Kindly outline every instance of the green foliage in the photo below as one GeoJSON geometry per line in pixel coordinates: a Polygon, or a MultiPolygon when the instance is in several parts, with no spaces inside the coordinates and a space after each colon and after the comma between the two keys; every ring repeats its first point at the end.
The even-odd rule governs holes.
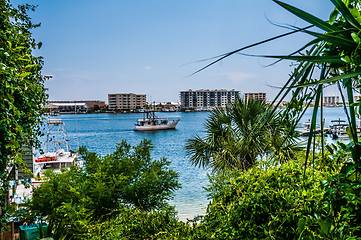
{"type": "Polygon", "coordinates": [[[333,176],[325,185],[325,190],[324,201],[330,204],[329,209],[329,222],[331,223],[328,229],[328,233],[335,239],[361,239],[361,227],[359,223],[361,222],[361,182],[358,173],[355,169],[355,164],[351,163],[347,163],[341,170],[340,174],[333,176]]]}
{"type": "Polygon", "coordinates": [[[83,239],[99,240],[106,239],[188,239],[192,231],[191,226],[185,223],[177,221],[173,212],[168,210],[162,211],[157,211],[145,212],[138,210],[123,209],[117,218],[101,223],[95,223],[87,226],[83,234],[78,238],[83,239]]]}
{"type": "MultiPolygon", "coordinates": [[[[323,89],[336,83],[340,93],[349,125],[348,133],[351,138],[351,143],[343,146],[329,146],[328,150],[334,152],[331,158],[325,156],[324,140],[321,140],[321,150],[322,162],[329,166],[315,176],[331,173],[333,166],[331,160],[336,161],[349,157],[346,161],[340,162],[344,165],[341,171],[330,179],[325,186],[324,200],[320,200],[320,189],[313,185],[307,185],[307,180],[303,180],[306,192],[315,191],[320,205],[313,208],[317,213],[317,217],[312,215],[308,212],[300,212],[304,217],[297,222],[300,237],[310,238],[345,239],[353,239],[360,238],[359,218],[360,214],[360,183],[361,163],[361,144],[357,133],[356,118],[361,112],[361,101],[354,103],[353,96],[354,92],[359,92],[361,87],[360,79],[361,73],[361,5],[359,0],[330,0],[335,7],[327,22],[302,10],[280,1],[273,0],[275,3],[311,25],[301,28],[289,25],[284,26],[292,31],[227,53],[226,53],[203,68],[200,71],[228,57],[241,51],[294,33],[303,32],[315,38],[298,50],[286,56],[261,56],[283,60],[296,60],[296,67],[274,101],[282,101],[291,93],[292,97],[286,111],[295,112],[294,117],[299,120],[305,112],[304,106],[308,107],[314,100],[313,114],[304,165],[314,170],[314,163],[310,163],[311,156],[315,154],[315,131],[318,112],[320,111],[321,128],[323,128],[323,112],[322,107],[323,89]],[[313,216],[320,228],[314,231],[307,225],[313,222],[313,216]],[[313,143],[314,154],[310,154],[313,143]],[[311,27],[319,29],[310,31],[311,27]],[[308,230],[312,230],[309,235],[308,230]]],[[[234,223],[238,224],[242,220],[236,221],[226,212],[215,215],[224,219],[223,223],[231,223],[220,230],[220,234],[233,234],[229,229],[234,229],[234,223]]],[[[268,225],[263,225],[266,232],[264,237],[273,238],[273,234],[278,230],[273,229],[270,220],[268,225]]],[[[243,209],[241,215],[257,211],[257,201],[263,198],[257,195],[254,209],[243,209]]],[[[281,228],[294,219],[291,209],[287,209],[291,215],[286,218],[285,222],[279,222],[281,228]]],[[[273,215],[277,213],[277,209],[269,209],[273,215]]],[[[248,226],[252,230],[257,229],[257,225],[248,226]]],[[[288,228],[283,230],[285,235],[290,232],[288,228]]],[[[256,217],[250,217],[252,224],[256,217]]],[[[305,169],[304,176],[310,171],[305,169]]],[[[281,238],[291,237],[282,235],[281,234],[281,238]]],[[[220,225],[222,221],[214,221],[220,225]]],[[[236,198],[234,191],[231,196],[236,198]]],[[[237,211],[232,209],[231,214],[237,211]]],[[[265,215],[268,220],[270,215],[265,215]]],[[[255,239],[260,237],[254,235],[255,239]]],[[[244,184],[248,184],[245,180],[244,184]]]]}
{"type": "Polygon", "coordinates": [[[324,223],[323,218],[327,212],[326,206],[322,201],[324,191],[321,187],[321,183],[329,177],[330,173],[325,172],[317,168],[307,169],[305,177],[302,168],[299,163],[293,162],[289,162],[276,167],[264,170],[254,167],[244,172],[239,172],[233,171],[228,173],[227,176],[218,174],[211,177],[211,185],[208,190],[212,201],[208,208],[207,214],[204,219],[195,230],[195,239],[315,239],[323,238],[319,225],[324,223]]]}
{"type": "Polygon", "coordinates": [[[296,146],[296,137],[291,125],[292,120],[288,116],[288,112],[278,112],[270,117],[266,116],[270,107],[263,101],[250,99],[246,102],[238,98],[235,103],[231,104],[225,109],[219,108],[212,111],[205,123],[206,135],[204,138],[197,136],[187,141],[186,148],[191,161],[194,165],[204,167],[210,167],[216,171],[223,171],[233,169],[248,169],[255,165],[259,156],[267,156],[271,157],[278,162],[282,162],[288,159],[292,159],[294,154],[301,149],[296,146]]]}
{"type": "MultiPolygon", "coordinates": [[[[131,147],[124,139],[117,147],[114,153],[101,158],[94,153],[86,151],[83,147],[79,152],[84,160],[85,171],[88,175],[87,177],[91,180],[91,184],[96,185],[99,178],[106,178],[104,182],[116,185],[114,188],[114,193],[125,204],[129,204],[137,207],[143,210],[148,211],[165,207],[165,201],[169,200],[173,192],[180,187],[178,180],[178,173],[168,168],[171,163],[164,158],[152,161],[150,153],[153,147],[149,140],[144,140],[137,146],[134,147],[132,152],[131,147]],[[117,183],[112,176],[118,176],[118,178],[122,178],[120,183],[117,183]]],[[[102,187],[106,188],[110,186],[105,185],[102,187]]],[[[101,186],[99,192],[102,191],[101,186]]]]}
{"type": "MultiPolygon", "coordinates": [[[[123,214],[128,215],[136,214],[144,216],[135,221],[139,221],[148,214],[160,217],[169,217],[173,216],[166,201],[171,199],[173,192],[180,187],[178,180],[178,174],[169,168],[170,162],[163,158],[159,160],[152,160],[149,153],[153,147],[149,140],[143,140],[138,146],[132,147],[123,140],[117,147],[114,153],[101,157],[94,153],[87,151],[84,146],[79,150],[84,163],[84,168],[73,166],[69,169],[63,169],[61,173],[50,171],[46,172],[47,181],[34,190],[32,198],[26,205],[27,211],[26,218],[31,221],[42,219],[49,221],[48,236],[52,233],[56,239],[62,236],[72,237],[80,236],[89,231],[89,226],[106,224],[113,219],[126,222],[128,218],[123,219],[123,214]]],[[[146,230],[144,234],[149,234],[146,230]]]]}
{"type": "Polygon", "coordinates": [[[22,5],[17,8],[12,7],[8,0],[0,0],[0,79],[1,83],[0,90],[0,183],[0,202],[1,206],[0,227],[6,220],[5,198],[8,190],[6,169],[9,165],[9,161],[11,158],[11,165],[17,164],[22,167],[23,163],[21,156],[21,146],[26,144],[32,146],[37,143],[37,138],[40,134],[39,128],[41,120],[41,106],[45,102],[46,98],[41,71],[42,58],[33,56],[32,50],[40,47],[42,43],[36,43],[31,34],[30,30],[38,26],[32,23],[30,18],[27,14],[28,10],[33,11],[35,7],[28,5],[22,5]]]}

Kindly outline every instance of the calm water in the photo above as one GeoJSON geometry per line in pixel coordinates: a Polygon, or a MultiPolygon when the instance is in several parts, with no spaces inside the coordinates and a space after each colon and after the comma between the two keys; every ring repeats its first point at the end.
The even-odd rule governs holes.
{"type": "MultiPolygon", "coordinates": [[[[204,214],[208,203],[207,196],[207,192],[202,188],[208,184],[207,171],[205,170],[193,167],[188,161],[184,148],[186,140],[197,134],[202,135],[204,121],[207,116],[207,112],[182,113],[179,112],[175,113],[158,113],[158,117],[166,117],[170,119],[181,119],[175,130],[152,132],[139,132],[133,131],[133,124],[143,114],[91,114],[61,115],[60,117],[65,123],[72,149],[77,149],[77,141],[80,145],[85,145],[91,151],[96,152],[103,156],[114,151],[116,144],[126,139],[129,144],[136,145],[144,138],[151,140],[154,146],[152,154],[154,159],[165,157],[172,162],[171,168],[179,173],[182,188],[176,192],[175,197],[171,204],[175,205],[181,220],[194,217],[195,215],[204,214]]],[[[326,125],[327,126],[334,120],[339,118],[346,119],[342,108],[326,108],[324,112],[326,125]]],[[[312,109],[308,109],[300,123],[304,122],[311,118],[312,109]]]]}
{"type": "Polygon", "coordinates": [[[208,203],[207,196],[207,192],[202,188],[208,184],[207,171],[205,170],[193,167],[187,160],[184,148],[186,139],[190,138],[195,134],[202,134],[203,124],[208,112],[183,113],[175,112],[177,113],[158,113],[157,116],[172,119],[180,119],[176,130],[149,132],[143,132],[133,131],[134,122],[138,119],[142,117],[142,114],[109,114],[105,113],[99,114],[89,114],[63,115],[59,116],[65,124],[72,150],[77,148],[77,140],[80,146],[85,145],[89,151],[96,152],[102,156],[111,153],[115,150],[116,144],[126,139],[129,144],[136,145],[144,138],[151,140],[154,147],[152,154],[154,159],[165,157],[172,162],[170,167],[180,174],[179,181],[181,182],[182,188],[176,192],[174,199],[171,204],[176,206],[180,219],[193,218],[195,215],[204,214],[208,203]]]}

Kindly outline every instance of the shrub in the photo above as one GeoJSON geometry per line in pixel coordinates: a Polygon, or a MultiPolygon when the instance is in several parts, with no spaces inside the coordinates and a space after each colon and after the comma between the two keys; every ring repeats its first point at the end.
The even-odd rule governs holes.
{"type": "Polygon", "coordinates": [[[174,212],[169,210],[145,212],[138,209],[122,209],[116,218],[110,219],[104,222],[95,223],[87,226],[83,235],[79,236],[79,239],[101,240],[106,239],[142,239],[186,239],[191,230],[190,225],[178,221],[174,212]]]}
{"type": "Polygon", "coordinates": [[[80,236],[89,231],[89,226],[96,224],[110,224],[113,218],[120,225],[125,225],[116,233],[121,233],[124,228],[131,226],[135,229],[148,226],[151,230],[144,230],[144,235],[153,234],[155,230],[149,224],[154,224],[148,219],[152,216],[157,216],[159,226],[159,221],[163,219],[165,224],[171,224],[177,220],[170,220],[173,215],[167,200],[171,199],[174,191],[180,187],[178,180],[178,174],[169,167],[170,162],[163,158],[159,160],[151,160],[150,153],[152,146],[149,140],[143,140],[138,146],[132,147],[123,140],[117,147],[114,153],[101,157],[94,153],[87,151],[85,147],[80,149],[80,154],[84,161],[84,168],[73,166],[69,169],[63,169],[61,173],[56,173],[52,171],[46,172],[47,181],[34,190],[32,198],[26,205],[28,212],[27,217],[29,221],[40,220],[45,220],[49,221],[48,234],[56,238],[65,237],[70,238],[80,236]],[[134,226],[131,222],[133,213],[137,222],[134,226]],[[141,221],[141,217],[146,218],[141,221]]]}
{"type": "Polygon", "coordinates": [[[211,177],[211,185],[208,189],[212,201],[209,206],[205,218],[195,230],[194,239],[296,239],[305,237],[320,238],[323,236],[320,228],[324,218],[327,214],[327,206],[321,202],[324,191],[321,187],[321,182],[325,181],[331,174],[315,168],[308,168],[304,176],[304,168],[297,163],[293,162],[289,162],[276,167],[265,170],[255,167],[243,172],[230,172],[228,177],[219,174],[211,177]]]}

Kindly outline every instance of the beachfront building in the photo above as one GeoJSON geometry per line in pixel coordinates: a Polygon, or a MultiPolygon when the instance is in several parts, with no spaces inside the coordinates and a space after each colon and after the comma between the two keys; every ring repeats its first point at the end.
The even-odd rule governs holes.
{"type": "Polygon", "coordinates": [[[282,108],[286,107],[287,103],[288,102],[284,100],[282,101],[267,101],[266,103],[270,105],[273,104],[275,106],[279,106],[277,107],[282,108]]]}
{"type": "Polygon", "coordinates": [[[266,93],[259,92],[261,93],[245,93],[244,96],[244,100],[247,101],[249,100],[247,99],[261,100],[266,101],[266,93]]]}
{"type": "Polygon", "coordinates": [[[143,109],[146,104],[146,94],[123,93],[122,93],[119,93],[115,94],[108,94],[108,109],[112,111],[133,111],[137,109],[143,109]]]}
{"type": "Polygon", "coordinates": [[[50,101],[46,107],[48,109],[49,113],[86,113],[88,108],[85,102],[69,101],[70,102],[64,101],[50,101]]]}
{"type": "Polygon", "coordinates": [[[200,110],[200,111],[204,110],[205,111],[210,110],[216,107],[225,107],[229,104],[234,102],[239,96],[239,91],[233,89],[231,90],[227,90],[223,89],[219,90],[192,90],[190,89],[186,91],[181,91],[180,94],[181,108],[186,110],[189,109],[200,110]]]}
{"type": "Polygon", "coordinates": [[[152,105],[148,105],[148,108],[158,112],[174,112],[179,111],[180,105],[179,103],[167,102],[160,102],[158,103],[154,102],[150,104],[152,105]]]}
{"type": "Polygon", "coordinates": [[[337,106],[337,105],[340,101],[340,97],[338,96],[324,96],[323,98],[323,102],[324,106],[337,106]]]}
{"type": "Polygon", "coordinates": [[[99,100],[87,100],[82,102],[86,103],[88,109],[92,109],[97,108],[102,109],[106,109],[107,106],[105,101],[99,100]]]}
{"type": "Polygon", "coordinates": [[[76,101],[49,101],[47,105],[45,106],[48,110],[49,113],[86,113],[89,109],[93,109],[96,108],[105,110],[106,109],[106,105],[105,101],[97,100],[78,100],[76,101]]]}

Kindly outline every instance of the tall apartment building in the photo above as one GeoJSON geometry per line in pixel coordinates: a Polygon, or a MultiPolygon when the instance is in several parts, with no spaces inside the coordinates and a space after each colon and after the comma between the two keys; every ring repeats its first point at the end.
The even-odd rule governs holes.
{"type": "Polygon", "coordinates": [[[189,90],[180,92],[181,108],[187,109],[192,108],[198,110],[210,110],[216,107],[225,107],[229,104],[234,102],[239,96],[239,91],[233,90],[235,89],[229,90],[222,89],[220,90],[196,90],[194,91],[190,89],[189,90]]]}
{"type": "Polygon", "coordinates": [[[245,93],[244,96],[244,100],[247,101],[248,99],[261,100],[266,101],[266,93],[245,93]]]}
{"type": "Polygon", "coordinates": [[[109,110],[117,111],[118,110],[128,110],[143,109],[146,104],[146,94],[123,93],[118,93],[116,94],[108,94],[108,106],[109,110]]]}
{"type": "Polygon", "coordinates": [[[336,106],[340,101],[340,97],[338,96],[324,96],[323,98],[323,102],[324,106],[336,106]]]}

